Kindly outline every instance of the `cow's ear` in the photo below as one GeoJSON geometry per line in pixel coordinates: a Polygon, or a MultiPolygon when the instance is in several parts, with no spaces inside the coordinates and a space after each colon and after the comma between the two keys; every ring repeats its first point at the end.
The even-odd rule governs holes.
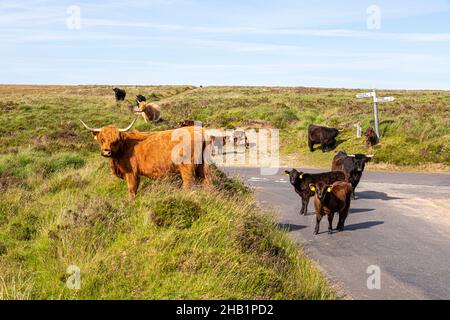
{"type": "Polygon", "coordinates": [[[366,158],[366,162],[372,161],[370,160],[372,159],[374,155],[367,155],[366,158]]]}
{"type": "Polygon", "coordinates": [[[315,185],[311,184],[309,184],[309,187],[311,191],[315,192],[316,190],[316,189],[315,185]]]}
{"type": "Polygon", "coordinates": [[[285,171],[285,175],[289,176],[290,175],[290,171],[286,170],[285,171]]]}
{"type": "Polygon", "coordinates": [[[99,132],[96,132],[92,131],[92,133],[94,137],[95,140],[99,140],[98,139],[99,132]]]}

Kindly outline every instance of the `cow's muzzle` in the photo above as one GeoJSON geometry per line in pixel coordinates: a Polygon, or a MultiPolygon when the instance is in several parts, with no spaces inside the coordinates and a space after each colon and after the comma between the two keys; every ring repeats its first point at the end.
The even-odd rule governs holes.
{"type": "Polygon", "coordinates": [[[108,149],[103,150],[101,151],[101,155],[104,157],[111,157],[112,155],[112,151],[108,149]]]}

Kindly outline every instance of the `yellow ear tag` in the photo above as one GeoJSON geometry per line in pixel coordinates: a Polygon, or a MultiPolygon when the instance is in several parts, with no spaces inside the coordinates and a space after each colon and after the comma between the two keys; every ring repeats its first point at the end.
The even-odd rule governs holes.
{"type": "Polygon", "coordinates": [[[299,176],[300,179],[304,178],[303,177],[303,174],[299,176]]]}
{"type": "Polygon", "coordinates": [[[311,191],[315,191],[317,189],[313,186],[310,187],[311,191]]]}
{"type": "Polygon", "coordinates": [[[328,187],[327,192],[331,192],[332,191],[332,187],[328,187]]]}
{"type": "Polygon", "coordinates": [[[286,176],[289,176],[291,174],[285,173],[286,176]]]}
{"type": "Polygon", "coordinates": [[[97,140],[97,136],[95,134],[94,139],[97,140]]]}

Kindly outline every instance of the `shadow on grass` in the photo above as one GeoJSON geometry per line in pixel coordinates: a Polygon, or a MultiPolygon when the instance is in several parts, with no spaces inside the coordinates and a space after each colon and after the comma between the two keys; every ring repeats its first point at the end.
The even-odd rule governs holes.
{"type": "MultiPolygon", "coordinates": [[[[330,152],[335,151],[338,147],[340,145],[345,142],[349,140],[350,139],[337,139],[335,144],[332,146],[326,146],[324,152],[330,152]]],[[[322,150],[320,143],[317,147],[316,144],[313,149],[315,151],[322,151],[322,150]]]]}
{"type": "Polygon", "coordinates": [[[337,139],[335,145],[330,149],[327,151],[333,151],[340,145],[345,142],[349,140],[350,139],[337,139]]]}

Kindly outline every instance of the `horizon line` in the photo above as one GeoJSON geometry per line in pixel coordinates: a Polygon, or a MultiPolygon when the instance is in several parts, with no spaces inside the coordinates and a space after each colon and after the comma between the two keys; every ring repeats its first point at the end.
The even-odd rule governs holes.
{"type": "Polygon", "coordinates": [[[219,84],[197,85],[191,84],[122,84],[118,83],[114,84],[63,84],[29,83],[0,83],[0,87],[5,86],[23,86],[46,87],[81,87],[85,86],[110,87],[159,87],[179,87],[186,86],[200,88],[216,87],[255,88],[299,88],[320,89],[363,90],[372,90],[395,91],[439,91],[450,92],[450,89],[440,89],[436,88],[432,89],[428,88],[421,89],[403,88],[399,88],[391,89],[393,88],[353,87],[314,86],[300,85],[243,85],[237,84],[233,85],[219,84]]]}

